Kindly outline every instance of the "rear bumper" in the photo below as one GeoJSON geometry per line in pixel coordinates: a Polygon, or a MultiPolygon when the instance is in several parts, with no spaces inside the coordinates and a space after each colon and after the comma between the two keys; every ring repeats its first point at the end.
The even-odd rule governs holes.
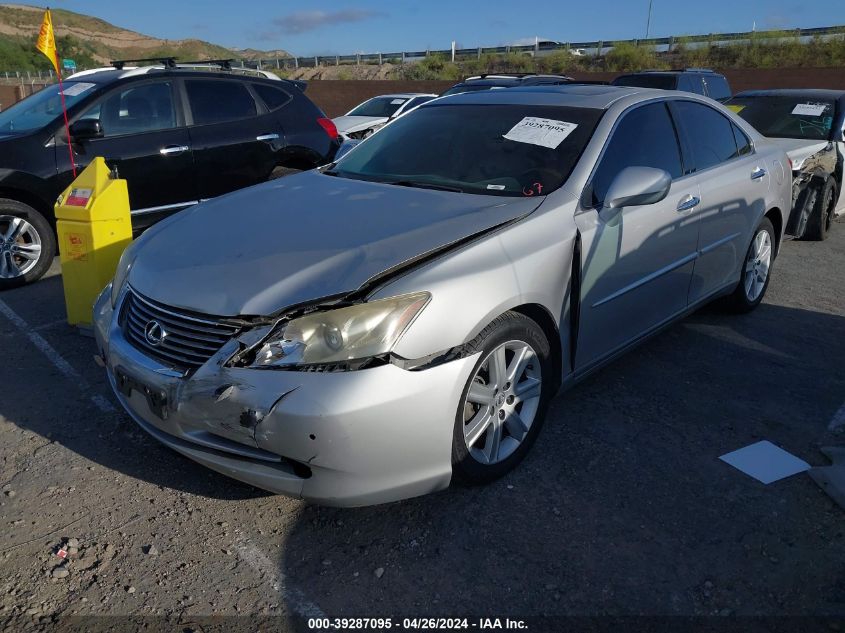
{"type": "Polygon", "coordinates": [[[108,291],[99,298],[95,307],[95,336],[118,401],[142,428],[172,449],[216,471],[267,490],[328,505],[351,506],[381,503],[424,494],[447,487],[451,477],[452,435],[459,398],[475,362],[475,357],[456,360],[422,371],[406,371],[391,364],[354,372],[317,373],[229,368],[222,365],[238,345],[233,340],[191,376],[183,377],[145,356],[126,341],[112,311],[108,291]],[[146,395],[141,386],[150,388],[146,395]]]}

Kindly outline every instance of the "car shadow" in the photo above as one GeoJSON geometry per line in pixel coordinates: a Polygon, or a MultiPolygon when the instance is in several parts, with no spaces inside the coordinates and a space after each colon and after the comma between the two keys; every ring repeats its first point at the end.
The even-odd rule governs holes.
{"type": "MultiPolygon", "coordinates": [[[[764,303],[752,315],[728,316],[712,305],[674,326],[554,400],[545,427],[525,461],[505,478],[485,487],[455,487],[436,494],[377,507],[345,509],[306,506],[283,543],[279,565],[289,612],[304,615],[316,604],[327,616],[475,616],[480,617],[580,615],[841,615],[841,589],[844,584],[840,509],[803,474],[766,486],[719,461],[717,456],[765,438],[815,465],[825,463],[817,447],[832,439],[827,424],[845,397],[841,359],[845,353],[845,317],[764,303]]],[[[309,629],[303,618],[298,630],[309,629]]]]}

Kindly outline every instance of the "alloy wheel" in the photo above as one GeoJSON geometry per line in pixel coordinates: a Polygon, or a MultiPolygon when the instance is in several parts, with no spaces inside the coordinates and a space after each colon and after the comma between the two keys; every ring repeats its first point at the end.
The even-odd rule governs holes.
{"type": "Polygon", "coordinates": [[[765,230],[758,230],[748,254],[745,265],[744,287],[747,299],[753,303],[759,298],[765,287],[769,272],[772,256],[772,243],[770,233],[765,230]]]}
{"type": "Polygon", "coordinates": [[[6,215],[0,215],[0,278],[7,279],[13,279],[25,275],[36,266],[41,255],[41,238],[35,227],[26,220],[18,216],[6,215]]]}
{"type": "Polygon", "coordinates": [[[464,441],[471,456],[480,463],[490,465],[506,460],[525,439],[536,417],[540,401],[542,382],[540,359],[530,345],[522,341],[514,340],[503,343],[492,350],[479,366],[467,392],[463,405],[464,419],[464,441]]]}

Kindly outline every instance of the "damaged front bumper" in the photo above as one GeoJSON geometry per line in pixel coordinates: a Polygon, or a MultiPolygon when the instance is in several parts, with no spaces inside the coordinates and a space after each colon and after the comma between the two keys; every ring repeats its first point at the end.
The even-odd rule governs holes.
{"type": "Polygon", "coordinates": [[[266,490],[329,505],[350,506],[376,504],[424,494],[447,487],[451,478],[451,451],[457,404],[476,357],[459,358],[424,370],[410,371],[390,364],[357,371],[323,373],[224,367],[225,361],[238,349],[238,340],[232,340],[199,369],[188,375],[180,374],[141,353],[125,339],[112,309],[108,287],[94,305],[95,337],[116,397],[134,420],[151,435],[174,450],[214,470],[266,490]]]}

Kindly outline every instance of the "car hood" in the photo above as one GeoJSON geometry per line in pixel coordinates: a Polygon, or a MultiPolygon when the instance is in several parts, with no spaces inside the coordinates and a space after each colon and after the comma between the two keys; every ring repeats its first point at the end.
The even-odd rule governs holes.
{"type": "Polygon", "coordinates": [[[141,294],[171,306],[218,316],[271,315],[290,306],[356,290],[374,276],[496,226],[527,215],[538,207],[543,198],[510,198],[419,189],[328,176],[312,170],[245,189],[196,206],[173,217],[166,227],[142,237],[128,281],[141,294]]]}
{"type": "Polygon", "coordinates": [[[343,116],[333,119],[339,133],[346,133],[359,131],[376,124],[386,122],[388,117],[347,116],[346,116],[343,116]]]}
{"type": "Polygon", "coordinates": [[[824,149],[829,145],[829,141],[786,138],[770,138],[769,140],[777,145],[786,152],[793,164],[793,168],[797,169],[807,158],[824,149]]]}

